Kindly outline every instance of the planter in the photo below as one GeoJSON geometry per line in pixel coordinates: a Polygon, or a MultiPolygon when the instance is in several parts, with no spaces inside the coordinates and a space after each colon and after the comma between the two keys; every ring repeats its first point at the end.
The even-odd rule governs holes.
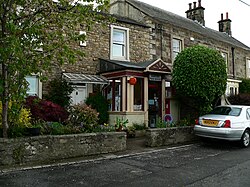
{"type": "Polygon", "coordinates": [[[164,128],[160,128],[150,129],[146,130],[146,135],[145,133],[146,139],[146,145],[150,147],[166,146],[167,145],[179,144],[193,141],[197,139],[194,134],[193,126],[190,126],[186,127],[178,127],[164,128]]]}
{"type": "Polygon", "coordinates": [[[0,158],[0,167],[7,167],[11,166],[15,167],[16,164],[22,164],[22,166],[26,166],[38,164],[38,165],[52,163],[58,160],[74,158],[86,156],[96,155],[116,152],[126,150],[126,132],[104,132],[102,133],[85,133],[81,134],[61,135],[54,135],[38,136],[18,138],[8,139],[0,138],[0,147],[1,151],[0,158]]]}

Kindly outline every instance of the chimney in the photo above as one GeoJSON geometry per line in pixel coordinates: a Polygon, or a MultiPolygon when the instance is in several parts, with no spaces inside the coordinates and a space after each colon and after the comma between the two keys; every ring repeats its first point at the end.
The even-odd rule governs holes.
{"type": "Polygon", "coordinates": [[[231,21],[228,16],[228,12],[226,12],[226,19],[223,19],[223,14],[221,14],[221,19],[222,20],[218,21],[219,25],[219,30],[220,32],[224,32],[231,36],[232,35],[231,26],[231,21]]]}
{"type": "Polygon", "coordinates": [[[193,2],[193,9],[192,7],[192,3],[189,3],[189,10],[188,10],[185,12],[188,19],[195,20],[197,21],[204,26],[205,26],[204,13],[205,8],[203,6],[202,8],[201,1],[202,0],[198,0],[198,5],[197,7],[197,2],[193,2]]]}

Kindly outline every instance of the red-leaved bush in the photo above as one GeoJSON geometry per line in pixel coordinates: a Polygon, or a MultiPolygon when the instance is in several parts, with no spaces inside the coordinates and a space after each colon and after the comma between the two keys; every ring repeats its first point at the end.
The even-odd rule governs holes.
{"type": "Polygon", "coordinates": [[[34,119],[40,119],[45,121],[56,122],[61,122],[65,121],[68,117],[68,113],[64,108],[57,104],[53,103],[53,102],[38,98],[37,96],[30,96],[26,98],[26,107],[30,109],[32,116],[30,116],[34,119]]]}

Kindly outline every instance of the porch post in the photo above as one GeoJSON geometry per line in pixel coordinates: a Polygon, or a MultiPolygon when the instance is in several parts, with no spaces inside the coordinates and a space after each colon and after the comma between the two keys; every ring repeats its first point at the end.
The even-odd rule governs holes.
{"type": "Polygon", "coordinates": [[[126,106],[127,106],[129,105],[125,102],[129,101],[127,99],[126,101],[127,93],[126,87],[127,83],[127,77],[122,77],[122,111],[125,112],[126,110],[126,106]]]}
{"type": "Polygon", "coordinates": [[[144,120],[145,118],[144,122],[147,127],[148,127],[148,120],[149,122],[148,115],[148,77],[144,77],[144,109],[145,113],[144,120]]]}
{"type": "Polygon", "coordinates": [[[166,106],[165,107],[166,102],[165,101],[166,97],[166,93],[165,89],[166,91],[165,81],[166,83],[165,79],[162,79],[162,99],[161,97],[162,101],[162,120],[165,114],[165,110],[166,106]]]}

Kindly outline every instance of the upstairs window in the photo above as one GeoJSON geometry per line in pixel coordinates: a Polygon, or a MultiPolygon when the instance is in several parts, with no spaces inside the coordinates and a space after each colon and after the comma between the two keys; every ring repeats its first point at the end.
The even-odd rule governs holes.
{"type": "Polygon", "coordinates": [[[230,69],[228,59],[228,54],[224,52],[221,53],[221,54],[225,61],[226,65],[226,72],[229,73],[230,73],[230,69]]]}
{"type": "Polygon", "coordinates": [[[113,26],[111,26],[111,46],[110,59],[125,60],[129,60],[129,29],[121,27],[113,26]]]}
{"type": "Polygon", "coordinates": [[[250,78],[250,59],[247,59],[246,64],[246,78],[250,78]]]}
{"type": "Polygon", "coordinates": [[[181,52],[182,48],[182,40],[174,38],[173,37],[172,44],[172,60],[174,61],[177,55],[181,52]]]}

